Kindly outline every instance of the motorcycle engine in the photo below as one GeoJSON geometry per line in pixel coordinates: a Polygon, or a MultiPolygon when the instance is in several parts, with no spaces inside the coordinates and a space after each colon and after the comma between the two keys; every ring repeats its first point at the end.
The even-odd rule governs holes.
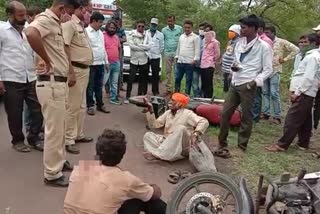
{"type": "Polygon", "coordinates": [[[313,212],[311,196],[310,192],[307,187],[301,185],[291,184],[287,184],[289,185],[284,185],[279,188],[279,195],[280,201],[286,205],[285,207],[287,207],[280,213],[291,214],[312,214],[313,212]]]}

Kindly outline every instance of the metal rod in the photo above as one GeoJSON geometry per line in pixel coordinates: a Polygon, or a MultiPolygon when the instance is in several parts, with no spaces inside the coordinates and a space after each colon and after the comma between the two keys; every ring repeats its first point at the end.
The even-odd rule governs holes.
{"type": "Polygon", "coordinates": [[[264,176],[262,175],[260,175],[259,179],[258,188],[256,200],[255,209],[255,214],[259,214],[259,210],[261,198],[262,191],[262,187],[264,179],[264,176]]]}

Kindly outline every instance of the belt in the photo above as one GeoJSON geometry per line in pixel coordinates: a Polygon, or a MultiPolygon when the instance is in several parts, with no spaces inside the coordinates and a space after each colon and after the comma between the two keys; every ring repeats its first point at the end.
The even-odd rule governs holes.
{"type": "Polygon", "coordinates": [[[89,65],[87,65],[80,63],[72,61],[71,64],[75,67],[76,67],[80,68],[85,69],[89,68],[89,65]]]}
{"type": "MultiPolygon", "coordinates": [[[[51,79],[49,75],[38,75],[38,81],[50,81],[51,79]]],[[[54,81],[59,82],[67,82],[67,77],[57,76],[52,76],[54,77],[54,81]]]]}

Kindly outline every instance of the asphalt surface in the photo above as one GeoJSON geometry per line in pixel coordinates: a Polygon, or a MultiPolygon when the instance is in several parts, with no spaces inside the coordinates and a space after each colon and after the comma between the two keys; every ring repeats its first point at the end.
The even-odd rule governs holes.
{"type": "MultiPolygon", "coordinates": [[[[3,103],[0,103],[0,135],[1,139],[0,148],[0,214],[44,214],[55,214],[62,213],[63,202],[65,197],[66,189],[47,187],[43,184],[43,176],[42,153],[37,151],[33,151],[25,154],[17,152],[11,148],[11,138],[7,124],[7,119],[4,110],[3,103]]],[[[128,147],[125,157],[120,166],[125,169],[140,177],[147,182],[158,184],[161,188],[163,192],[163,199],[167,200],[174,187],[166,181],[169,172],[176,168],[193,171],[187,160],[177,162],[173,164],[162,162],[148,162],[144,160],[142,156],[143,148],[142,138],[146,131],[146,120],[141,108],[131,105],[114,106],[106,102],[106,106],[111,110],[111,114],[98,113],[94,116],[87,116],[85,128],[85,132],[87,136],[94,137],[95,141],[104,128],[120,129],[127,135],[128,147]]],[[[92,160],[94,156],[95,143],[79,145],[81,150],[80,155],[74,155],[68,154],[66,158],[76,165],[79,160],[92,160]]]]}

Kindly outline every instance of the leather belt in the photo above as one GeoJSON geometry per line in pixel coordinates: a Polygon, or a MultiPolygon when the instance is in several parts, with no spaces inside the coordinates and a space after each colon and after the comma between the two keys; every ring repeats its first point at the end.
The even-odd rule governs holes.
{"type": "Polygon", "coordinates": [[[87,65],[80,63],[72,61],[71,64],[75,67],[82,68],[80,69],[85,69],[89,68],[89,65],[87,65]]]}
{"type": "MultiPolygon", "coordinates": [[[[51,79],[49,75],[38,75],[38,81],[50,81],[51,79]]],[[[54,76],[54,81],[59,82],[67,82],[67,77],[58,76],[54,76]]]]}

